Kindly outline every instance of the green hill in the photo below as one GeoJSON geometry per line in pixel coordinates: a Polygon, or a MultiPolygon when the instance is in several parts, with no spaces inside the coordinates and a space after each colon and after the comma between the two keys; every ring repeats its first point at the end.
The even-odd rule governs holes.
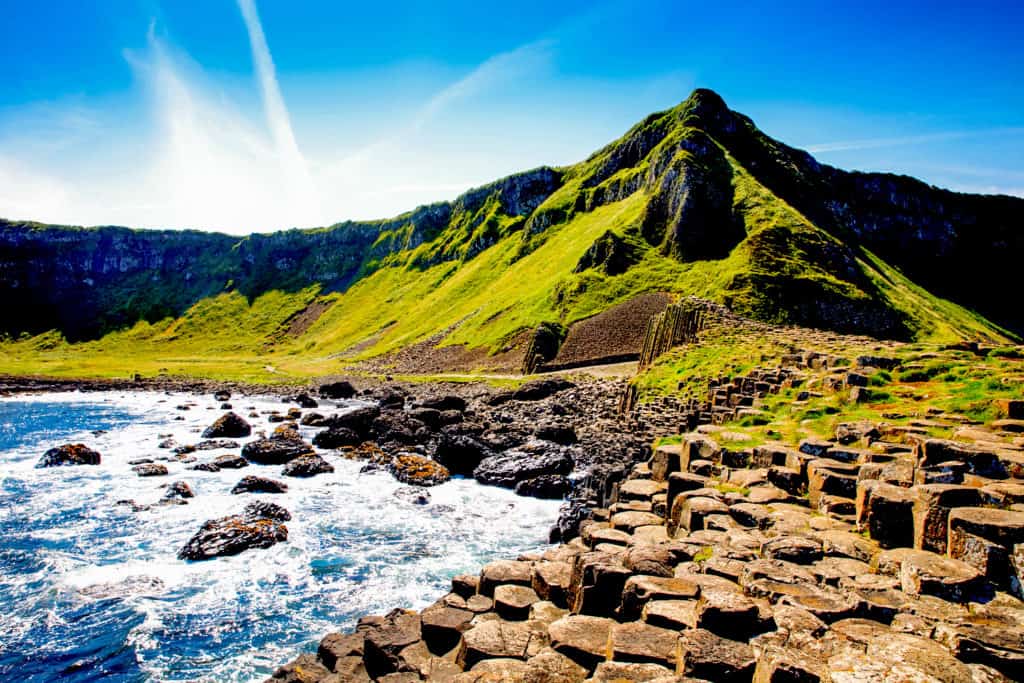
{"type": "Polygon", "coordinates": [[[0,297],[12,303],[0,326],[5,335],[0,372],[123,376],[130,372],[210,375],[264,381],[338,372],[356,360],[387,366],[427,350],[433,369],[518,368],[531,339],[546,340],[549,359],[572,324],[630,301],[646,291],[703,297],[760,320],[891,338],[931,341],[1017,338],[1024,330],[1024,309],[1012,303],[1015,267],[1024,254],[1024,199],[957,194],[900,176],[846,172],[820,164],[807,154],[767,137],[710,91],[700,89],[675,108],[649,116],[619,139],[574,166],[531,170],[468,192],[454,201],[422,207],[394,219],[236,238],[212,233],[64,227],[0,222],[0,297]]]}

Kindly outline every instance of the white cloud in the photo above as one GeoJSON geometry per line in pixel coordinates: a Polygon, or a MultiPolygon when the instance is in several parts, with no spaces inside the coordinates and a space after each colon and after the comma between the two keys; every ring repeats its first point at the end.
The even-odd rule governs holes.
{"type": "Polygon", "coordinates": [[[291,210],[298,221],[303,217],[319,217],[316,195],[306,163],[298,147],[287,108],[281,93],[269,47],[258,14],[254,0],[237,0],[245,22],[262,95],[265,113],[282,168],[291,210]]]}

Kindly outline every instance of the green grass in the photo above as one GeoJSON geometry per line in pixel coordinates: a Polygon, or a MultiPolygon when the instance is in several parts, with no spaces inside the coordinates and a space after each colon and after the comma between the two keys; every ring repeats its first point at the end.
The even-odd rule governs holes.
{"type": "MultiPolygon", "coordinates": [[[[427,341],[493,353],[505,350],[542,322],[569,325],[647,291],[704,298],[727,305],[739,314],[774,323],[840,328],[851,320],[879,321],[877,331],[933,342],[978,338],[1005,345],[1013,335],[961,307],[931,295],[873,254],[853,251],[768,189],[724,147],[696,127],[697,94],[675,108],[651,116],[583,162],[554,171],[553,190],[530,217],[507,215],[499,200],[501,181],[454,205],[445,224],[417,221],[431,206],[392,219],[361,224],[370,250],[360,263],[348,263],[359,275],[339,291],[322,292],[319,285],[300,287],[305,271],[318,267],[319,254],[307,254],[299,267],[282,274],[270,266],[270,238],[225,239],[232,255],[244,246],[262,259],[241,284],[229,279],[230,254],[204,254],[217,278],[206,295],[176,318],[163,317],[163,308],[143,302],[146,289],[136,281],[112,291],[111,309],[145,310],[144,321],[89,342],[69,344],[53,331],[26,339],[0,341],[0,373],[70,376],[195,375],[263,382],[280,382],[345,371],[354,363],[427,341]],[[715,178],[716,189],[732,198],[732,213],[743,220],[737,244],[722,258],[689,261],[670,254],[671,235],[652,235],[648,214],[666,168],[715,178]],[[613,276],[593,267],[577,272],[582,255],[607,232],[623,240],[638,260],[624,272],[613,276]],[[315,301],[326,303],[327,309],[301,336],[288,335],[289,320],[315,301]],[[282,291],[270,287],[275,277],[283,278],[282,291]],[[640,186],[626,197],[620,188],[640,186]]],[[[709,376],[741,373],[783,350],[785,340],[723,334],[695,348],[674,351],[636,381],[642,394],[700,395],[709,376]]],[[[340,224],[331,228],[288,233],[288,237],[338,238],[355,225],[340,224]]],[[[963,376],[925,370],[919,382],[943,376],[950,386],[968,381],[963,376]]],[[[886,377],[876,376],[871,383],[878,401],[887,401],[886,377]]],[[[993,358],[1011,360],[1016,351],[1007,347],[992,352],[993,358]]],[[[174,303],[186,295],[182,291],[168,298],[174,303]]],[[[340,246],[328,258],[340,258],[340,246]]]]}

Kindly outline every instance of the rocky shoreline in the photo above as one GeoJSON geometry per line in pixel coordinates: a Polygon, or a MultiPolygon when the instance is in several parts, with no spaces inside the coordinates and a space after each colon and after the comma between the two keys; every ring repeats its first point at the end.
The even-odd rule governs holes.
{"type": "MultiPolygon", "coordinates": [[[[353,633],[327,634],[317,650],[279,668],[270,680],[296,683],[355,681],[674,681],[834,682],[873,681],[998,682],[1024,679],[1024,445],[1021,401],[1002,402],[1003,416],[985,423],[924,406],[920,424],[894,425],[861,420],[839,421],[833,438],[739,448],[731,447],[730,421],[759,416],[759,405],[770,396],[807,383],[843,394],[856,407],[866,378],[894,359],[864,356],[852,370],[825,354],[809,353],[789,356],[784,367],[755,369],[742,376],[709,380],[708,402],[682,405],[680,443],[650,450],[650,427],[633,424],[645,443],[641,460],[620,452],[621,478],[612,462],[590,462],[591,478],[581,478],[574,489],[578,518],[569,502],[553,540],[564,541],[546,552],[491,562],[477,574],[454,577],[450,592],[422,611],[398,610],[361,619],[353,633]],[[960,423],[976,438],[970,442],[929,438],[929,428],[960,423]]],[[[620,425],[616,444],[631,430],[620,425]]]]}
{"type": "MultiPolygon", "coordinates": [[[[114,390],[176,392],[215,396],[225,412],[202,433],[202,441],[192,445],[161,443],[179,460],[195,462],[195,455],[205,450],[241,449],[240,454],[228,454],[190,465],[191,469],[211,471],[254,464],[283,466],[282,477],[314,476],[334,468],[315,452],[314,446],[349,459],[365,460],[364,470],[383,469],[400,481],[425,490],[455,475],[471,477],[483,484],[514,489],[519,495],[565,500],[558,523],[551,529],[551,541],[573,538],[589,506],[603,504],[612,484],[624,478],[632,464],[645,457],[652,434],[627,423],[617,410],[624,385],[623,381],[551,376],[503,391],[481,382],[428,384],[358,381],[363,388],[358,390],[350,381],[338,379],[320,384],[270,387],[200,380],[166,379],[132,381],[2,378],[0,388],[6,394],[75,391],[89,392],[114,390]],[[296,404],[286,412],[247,416],[254,424],[232,411],[231,396],[281,394],[285,403],[296,404]],[[268,421],[271,432],[242,446],[232,438],[247,437],[259,426],[255,420],[268,421]],[[364,407],[337,412],[332,403],[338,399],[363,401],[364,407]],[[309,443],[299,437],[298,425],[320,429],[309,443]]],[[[287,539],[287,528],[271,516],[278,528],[271,528],[249,512],[208,522],[200,534],[206,542],[182,553],[182,559],[205,559],[287,539]]],[[[240,479],[234,491],[271,493],[288,490],[284,481],[251,474],[240,479]]],[[[99,464],[99,454],[90,462],[76,458],[81,444],[67,444],[52,453],[53,465],[99,464]]],[[[134,469],[138,476],[165,476],[168,468],[148,458],[138,460],[134,469]]]]}
{"type": "MultiPolygon", "coordinates": [[[[739,376],[710,378],[706,401],[666,402],[625,416],[619,411],[626,385],[621,381],[545,378],[506,391],[479,384],[411,385],[381,384],[358,391],[345,380],[322,385],[319,398],[361,398],[366,407],[332,415],[306,387],[288,397],[297,407],[268,417],[274,433],[246,444],[237,460],[281,464],[317,473],[317,462],[306,462],[314,444],[391,473],[408,484],[411,501],[455,473],[528,495],[566,499],[547,552],[491,562],[477,574],[454,577],[450,591],[421,612],[402,609],[360,619],[353,633],[330,633],[315,653],[304,654],[276,671],[270,681],[339,683],[343,681],[757,681],[925,681],[1000,682],[1024,678],[1024,439],[1024,402],[1001,402],[1003,414],[985,423],[925,406],[917,423],[891,425],[863,419],[839,420],[832,438],[736,447],[732,423],[759,418],[770,396],[794,393],[796,403],[834,391],[854,410],[866,392],[865,379],[900,362],[884,356],[861,356],[853,369],[826,354],[802,353],[739,376]],[[956,423],[971,442],[930,438],[929,428],[956,423]],[[297,437],[296,424],[321,427],[311,445],[297,437]],[[656,438],[681,433],[678,443],[651,448],[656,438]]],[[[199,560],[286,540],[288,512],[271,504],[205,524],[181,557],[199,560]]],[[[224,439],[243,427],[223,417],[207,432],[224,439]]]]}

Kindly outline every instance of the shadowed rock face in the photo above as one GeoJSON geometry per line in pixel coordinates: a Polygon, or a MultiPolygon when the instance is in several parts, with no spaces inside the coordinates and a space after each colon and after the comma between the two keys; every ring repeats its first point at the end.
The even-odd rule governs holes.
{"type": "Polygon", "coordinates": [[[35,467],[42,468],[75,465],[100,465],[101,455],[96,451],[89,448],[83,444],[67,444],[47,450],[35,467]]]}
{"type": "Polygon", "coordinates": [[[399,262],[418,268],[473,258],[502,239],[520,240],[525,250],[575,216],[645,191],[647,197],[630,239],[606,233],[580,263],[581,269],[620,275],[636,264],[643,242],[680,261],[722,260],[747,238],[744,222],[755,208],[736,200],[734,162],[770,193],[795,209],[832,241],[800,237],[800,257],[866,293],[866,300],[786,272],[770,258],[773,240],[791,240],[793,232],[769,229],[749,249],[753,263],[716,297],[724,303],[730,294],[757,290],[765,307],[743,312],[766,319],[782,310],[787,322],[892,336],[908,334],[893,310],[879,301],[858,262],[865,247],[934,293],[981,312],[1014,332],[1024,331],[1024,308],[1007,305],[1001,293],[1014,291],[1017,265],[1024,254],[1024,199],[962,194],[934,188],[914,179],[887,174],[845,172],[826,165],[761,133],[749,118],[730,110],[716,93],[700,89],[678,107],[651,116],[585,162],[565,169],[537,168],[468,191],[456,200],[424,206],[389,220],[340,223],[322,230],[291,230],[240,238],[196,231],[137,231],[116,227],[82,229],[0,220],[0,298],[10,303],[0,331],[14,335],[58,329],[70,340],[91,338],[136,322],[177,316],[199,300],[233,289],[251,299],[270,290],[296,291],[317,283],[326,291],[341,290],[386,264],[399,262]],[[548,202],[563,189],[576,189],[576,195],[548,202]]]}
{"type": "Polygon", "coordinates": [[[197,534],[190,539],[178,554],[179,559],[188,560],[204,560],[222,556],[234,555],[253,548],[266,548],[288,539],[288,528],[282,523],[291,519],[290,512],[273,503],[250,503],[240,515],[233,515],[205,522],[197,534]]]}

